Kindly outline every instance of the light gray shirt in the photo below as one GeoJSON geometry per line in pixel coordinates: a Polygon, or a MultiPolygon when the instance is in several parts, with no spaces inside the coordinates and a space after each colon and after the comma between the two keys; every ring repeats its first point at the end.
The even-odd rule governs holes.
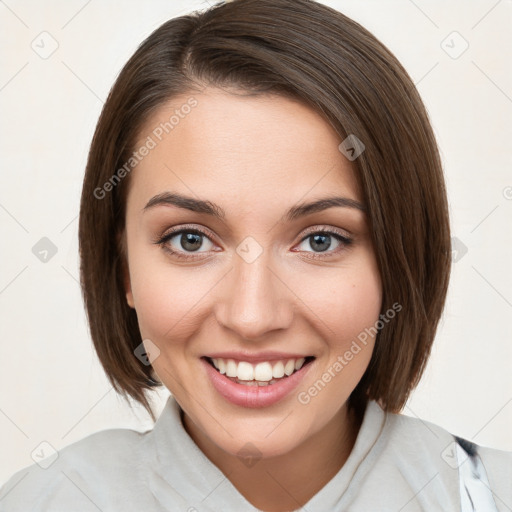
{"type": "MultiPolygon", "coordinates": [[[[16,472],[0,489],[0,512],[68,512],[111,511],[254,512],[258,510],[245,499],[218,468],[204,455],[183,427],[179,406],[171,394],[153,429],[142,433],[127,429],[110,429],[93,434],[60,450],[57,457],[49,466],[43,461],[16,472]]],[[[400,414],[385,413],[375,401],[369,401],[362,424],[350,455],[338,473],[301,509],[305,512],[380,512],[447,511],[510,512],[512,508],[512,453],[480,446],[461,440],[435,424],[400,414]]]]}

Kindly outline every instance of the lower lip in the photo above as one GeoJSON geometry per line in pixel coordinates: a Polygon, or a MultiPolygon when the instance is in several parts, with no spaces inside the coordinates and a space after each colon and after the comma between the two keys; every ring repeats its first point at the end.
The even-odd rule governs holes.
{"type": "Polygon", "coordinates": [[[269,406],[279,401],[291,393],[308,373],[313,361],[305,365],[299,370],[295,372],[290,376],[283,379],[271,385],[263,386],[248,386],[234,382],[224,375],[219,372],[205,359],[200,359],[205,367],[206,372],[217,392],[230,402],[236,405],[249,408],[260,408],[269,406]]]}

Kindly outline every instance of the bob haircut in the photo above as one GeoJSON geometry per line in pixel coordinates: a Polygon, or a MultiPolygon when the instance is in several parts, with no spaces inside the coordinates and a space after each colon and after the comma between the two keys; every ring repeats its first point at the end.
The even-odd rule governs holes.
{"type": "Polygon", "coordinates": [[[386,411],[400,412],[424,371],[446,299],[451,264],[451,249],[448,206],[440,155],[426,109],[410,77],[394,55],[366,29],[338,11],[311,0],[236,0],[169,20],[142,42],[120,73],[109,94],[98,121],[88,156],[81,198],[79,224],[80,279],[92,340],[102,365],[114,389],[128,400],[128,395],[143,405],[154,420],[146,392],[161,384],[152,378],[151,366],[143,364],[133,353],[142,341],[135,311],[127,305],[123,277],[127,262],[124,243],[125,211],[129,174],[120,170],[132,156],[144,122],[161,106],[179,94],[199,92],[206,86],[230,88],[250,94],[275,94],[297,99],[317,111],[343,139],[354,133],[366,149],[352,162],[363,194],[372,240],[383,285],[382,315],[398,302],[403,310],[378,333],[369,366],[349,398],[349,406],[362,413],[369,398],[377,401],[386,411]]]}

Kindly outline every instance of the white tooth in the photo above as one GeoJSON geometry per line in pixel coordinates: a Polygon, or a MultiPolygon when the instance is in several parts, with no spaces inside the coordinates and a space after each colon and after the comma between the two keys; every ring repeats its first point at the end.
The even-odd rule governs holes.
{"type": "Polygon", "coordinates": [[[254,369],[254,379],[258,381],[269,381],[272,379],[273,373],[271,364],[268,362],[261,362],[256,365],[254,369]]]}
{"type": "Polygon", "coordinates": [[[215,368],[219,369],[218,361],[219,360],[215,358],[213,360],[212,358],[213,365],[214,363],[215,368]]]}
{"type": "Polygon", "coordinates": [[[270,384],[267,382],[258,382],[258,386],[267,386],[270,384]]]}
{"type": "Polygon", "coordinates": [[[305,361],[305,358],[299,358],[295,363],[295,370],[299,370],[303,365],[305,361]]]}
{"type": "Polygon", "coordinates": [[[238,366],[236,362],[232,359],[228,359],[226,362],[226,369],[225,367],[226,372],[226,376],[231,377],[236,377],[237,375],[237,370],[238,366]]]}
{"type": "Polygon", "coordinates": [[[249,381],[254,379],[254,370],[253,366],[249,363],[244,361],[242,361],[238,364],[238,368],[237,375],[238,379],[243,380],[249,381]]]}
{"type": "Polygon", "coordinates": [[[282,378],[284,375],[284,364],[280,361],[273,366],[272,370],[272,374],[274,378],[282,378]]]}
{"type": "Polygon", "coordinates": [[[284,368],[284,373],[288,376],[289,376],[294,372],[295,368],[295,363],[294,359],[289,359],[291,360],[288,360],[284,368]]]}
{"type": "Polygon", "coordinates": [[[247,381],[243,381],[239,380],[238,383],[242,385],[249,386],[254,386],[258,387],[259,386],[258,382],[257,382],[253,380],[247,381]]]}
{"type": "Polygon", "coordinates": [[[225,359],[218,358],[217,360],[218,368],[220,373],[223,374],[226,372],[226,364],[224,360],[225,359]]]}

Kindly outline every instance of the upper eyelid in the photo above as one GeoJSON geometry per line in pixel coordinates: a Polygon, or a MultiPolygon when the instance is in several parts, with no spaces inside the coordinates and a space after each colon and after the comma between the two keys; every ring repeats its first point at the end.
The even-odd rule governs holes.
{"type": "MultiPolygon", "coordinates": [[[[199,227],[196,225],[184,225],[176,228],[173,228],[163,234],[160,238],[166,238],[184,232],[191,231],[196,231],[210,238],[215,238],[216,235],[212,236],[208,234],[212,232],[208,228],[202,227],[204,226],[199,227]]],[[[313,233],[324,232],[328,232],[341,233],[348,238],[352,238],[352,234],[347,230],[342,228],[338,228],[326,225],[317,225],[315,226],[311,226],[303,230],[303,234],[301,241],[306,237],[313,233]]]]}
{"type": "Polygon", "coordinates": [[[331,227],[326,225],[320,225],[316,226],[313,226],[303,231],[304,235],[302,239],[308,236],[313,233],[322,232],[333,232],[339,234],[341,234],[347,238],[352,238],[352,234],[348,230],[340,228],[331,227]]]}
{"type": "Polygon", "coordinates": [[[184,225],[176,228],[173,228],[168,231],[164,232],[164,234],[159,237],[160,240],[167,239],[171,238],[181,233],[186,232],[198,232],[203,235],[207,237],[213,242],[212,238],[216,238],[209,235],[210,231],[207,228],[201,227],[184,225]]]}

